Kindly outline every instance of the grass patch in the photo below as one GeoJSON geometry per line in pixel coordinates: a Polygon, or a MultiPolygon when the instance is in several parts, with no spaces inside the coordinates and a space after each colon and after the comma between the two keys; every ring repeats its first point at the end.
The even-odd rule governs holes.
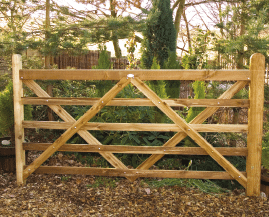
{"type": "Polygon", "coordinates": [[[229,190],[222,188],[213,182],[209,180],[191,179],[176,179],[170,178],[172,179],[153,180],[145,179],[143,182],[147,183],[150,187],[156,187],[175,186],[191,188],[197,188],[203,192],[210,194],[211,193],[217,194],[220,193],[225,193],[229,192],[229,190]]]}
{"type": "Polygon", "coordinates": [[[97,177],[94,183],[92,184],[85,185],[89,188],[107,187],[114,188],[118,185],[116,183],[119,181],[118,178],[113,178],[113,179],[105,177],[97,177]]]}

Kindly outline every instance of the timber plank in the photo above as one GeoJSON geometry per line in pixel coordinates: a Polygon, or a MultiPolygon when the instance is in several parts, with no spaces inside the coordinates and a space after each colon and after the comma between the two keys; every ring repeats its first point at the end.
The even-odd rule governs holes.
{"type": "MultiPolygon", "coordinates": [[[[167,132],[184,132],[178,125],[174,124],[164,124],[130,123],[106,123],[94,122],[90,122],[81,127],[82,130],[87,130],[100,131],[98,130],[107,131],[146,131],[167,132]]],[[[239,125],[225,124],[189,124],[198,132],[248,132],[248,125],[238,124],[239,125]]],[[[72,126],[75,122],[68,122],[46,121],[23,121],[23,128],[30,128],[53,129],[67,129],[72,126]]]]}
{"type": "Polygon", "coordinates": [[[228,161],[210,144],[198,133],[177,114],[176,114],[174,110],[173,110],[164,102],[149,88],[138,78],[134,77],[136,78],[131,79],[131,83],[137,87],[142,93],[150,99],[151,99],[154,104],[162,111],[176,124],[189,136],[201,147],[204,148],[207,153],[221,166],[243,186],[246,187],[247,183],[247,180],[245,176],[239,171],[228,161]]]}
{"type": "Polygon", "coordinates": [[[107,103],[112,99],[126,86],[131,82],[127,78],[123,78],[110,90],[100,99],[100,101],[93,106],[77,121],[60,136],[54,143],[50,146],[36,159],[24,170],[24,179],[25,179],[32,173],[46,160],[54,153],[69,139],[76,133],[80,130],[80,128],[99,112],[106,104],[107,103]]]}
{"type": "Polygon", "coordinates": [[[91,70],[83,69],[76,70],[60,69],[24,69],[20,71],[20,78],[23,80],[87,80],[119,80],[129,74],[132,74],[136,77],[138,77],[142,80],[226,80],[242,80],[249,80],[250,76],[249,70],[185,70],[146,70],[97,70],[89,69],[91,70]]]}
{"type": "MultiPolygon", "coordinates": [[[[243,99],[164,99],[163,101],[172,107],[249,107],[249,100],[243,99]]],[[[21,99],[23,104],[41,105],[93,105],[101,99],[99,98],[62,98],[40,97],[29,97],[21,99]]],[[[155,106],[149,99],[143,98],[127,99],[129,98],[113,98],[106,106],[155,106]]]]}
{"type": "MultiPolygon", "coordinates": [[[[131,177],[135,175],[139,177],[144,177],[167,178],[179,178],[202,179],[222,179],[231,180],[235,179],[227,172],[211,171],[197,171],[175,170],[148,170],[126,169],[104,168],[98,168],[92,167],[88,168],[84,167],[66,167],[60,166],[62,167],[50,166],[40,166],[34,173],[42,174],[46,173],[47,174],[82,174],[86,175],[107,176],[122,176],[126,177],[131,176],[131,177]]],[[[244,172],[240,172],[244,175],[247,174],[244,172]]]]}
{"type": "MultiPolygon", "coordinates": [[[[103,146],[98,145],[78,144],[65,144],[59,148],[58,151],[77,152],[109,152],[114,153],[137,154],[164,154],[187,155],[209,155],[203,148],[199,147],[167,147],[145,146],[134,146],[112,145],[101,145],[103,146]]],[[[229,156],[247,156],[247,148],[243,147],[244,148],[228,147],[216,147],[215,149],[219,151],[222,155],[229,156]]],[[[52,143],[23,143],[23,150],[37,150],[42,151],[47,149],[52,143]]]]}

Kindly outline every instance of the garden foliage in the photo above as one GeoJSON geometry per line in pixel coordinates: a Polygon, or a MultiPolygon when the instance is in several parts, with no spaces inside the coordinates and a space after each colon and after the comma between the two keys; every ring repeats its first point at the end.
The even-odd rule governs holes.
{"type": "MultiPolygon", "coordinates": [[[[12,141],[14,141],[14,113],[13,94],[13,83],[10,81],[8,85],[6,87],[4,91],[0,92],[0,137],[3,136],[10,136],[12,137],[12,141]]],[[[27,120],[31,119],[32,116],[31,111],[32,110],[30,106],[28,106],[30,105],[24,106],[24,119],[27,120]]]]}
{"type": "MultiPolygon", "coordinates": [[[[206,87],[205,86],[205,82],[203,81],[196,81],[191,85],[193,86],[194,94],[194,99],[204,99],[205,97],[205,91],[206,87]]],[[[198,114],[204,110],[204,108],[202,107],[191,107],[190,109],[189,107],[188,113],[186,117],[186,122],[191,122],[198,114]]],[[[191,147],[192,146],[197,146],[196,142],[195,144],[189,137],[186,139],[185,140],[185,146],[191,147]]]]}
{"type": "Polygon", "coordinates": [[[147,19],[146,24],[146,30],[143,32],[144,38],[141,51],[142,51],[141,64],[143,68],[150,69],[152,64],[153,58],[156,57],[159,64],[163,69],[165,60],[167,60],[169,55],[169,51],[176,52],[176,32],[173,21],[172,12],[170,8],[170,0],[153,0],[153,7],[150,12],[147,19]]]}

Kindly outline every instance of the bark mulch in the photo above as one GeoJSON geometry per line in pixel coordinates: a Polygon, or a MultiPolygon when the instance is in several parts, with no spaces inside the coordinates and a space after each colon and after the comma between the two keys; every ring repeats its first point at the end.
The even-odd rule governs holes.
{"type": "Polygon", "coordinates": [[[175,186],[155,188],[148,186],[141,178],[132,183],[123,178],[109,178],[80,175],[65,176],[57,175],[33,174],[29,176],[25,185],[21,186],[16,186],[16,175],[4,173],[0,170],[0,216],[151,216],[241,216],[269,216],[269,200],[265,197],[247,197],[241,192],[237,191],[221,194],[210,194],[204,193],[196,189],[175,186]]]}

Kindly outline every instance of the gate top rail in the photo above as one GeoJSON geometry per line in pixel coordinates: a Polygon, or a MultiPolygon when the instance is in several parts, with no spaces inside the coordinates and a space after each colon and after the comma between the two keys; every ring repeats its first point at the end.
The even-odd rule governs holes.
{"type": "Polygon", "coordinates": [[[136,77],[138,77],[142,80],[202,80],[200,81],[207,80],[230,81],[238,80],[236,81],[245,81],[250,80],[250,70],[177,70],[179,69],[173,70],[120,70],[84,69],[59,69],[38,69],[31,69],[27,70],[22,68],[20,71],[20,79],[25,80],[119,80],[124,77],[127,77],[128,74],[132,74],[136,77]]]}

